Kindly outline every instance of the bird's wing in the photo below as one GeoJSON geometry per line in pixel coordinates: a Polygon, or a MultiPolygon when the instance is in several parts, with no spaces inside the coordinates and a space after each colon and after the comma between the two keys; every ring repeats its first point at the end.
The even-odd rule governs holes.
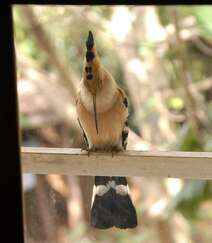
{"type": "Polygon", "coordinates": [[[126,150],[128,138],[129,129],[127,125],[126,124],[122,132],[122,146],[124,150],[126,150]]]}
{"type": "MultiPolygon", "coordinates": [[[[121,143],[123,144],[121,144],[124,150],[126,150],[128,137],[129,130],[128,125],[128,118],[127,116],[125,123],[121,136],[121,143]]],[[[123,102],[124,105],[127,110],[128,110],[128,100],[126,95],[124,91],[125,90],[123,90],[120,88],[118,88],[118,90],[122,98],[123,102]]]]}
{"type": "MultiPolygon", "coordinates": [[[[88,140],[86,136],[85,132],[81,124],[79,117],[77,119],[80,127],[82,131],[83,135],[83,137],[87,150],[89,147],[89,145],[88,140]]],[[[76,106],[78,102],[78,99],[76,99],[76,106]]]]}
{"type": "Polygon", "coordinates": [[[78,122],[83,134],[83,138],[87,149],[88,147],[89,149],[89,145],[88,140],[85,133],[83,128],[80,122],[79,118],[77,118],[78,122]]]}

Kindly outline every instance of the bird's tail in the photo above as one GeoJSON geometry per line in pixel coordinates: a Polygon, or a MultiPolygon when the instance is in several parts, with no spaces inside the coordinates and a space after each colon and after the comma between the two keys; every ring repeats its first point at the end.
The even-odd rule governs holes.
{"type": "Polygon", "coordinates": [[[118,228],[124,229],[129,228],[133,228],[137,226],[137,217],[135,208],[131,200],[127,183],[127,179],[124,177],[115,177],[95,176],[95,183],[93,192],[93,196],[91,212],[91,225],[96,228],[102,229],[106,229],[114,226],[118,228]]]}

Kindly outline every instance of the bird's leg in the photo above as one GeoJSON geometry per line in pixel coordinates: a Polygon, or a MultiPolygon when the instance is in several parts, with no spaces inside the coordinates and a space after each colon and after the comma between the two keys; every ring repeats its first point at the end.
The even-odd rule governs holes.
{"type": "Polygon", "coordinates": [[[113,156],[119,152],[123,152],[124,150],[121,146],[117,145],[113,146],[112,145],[111,151],[112,158],[113,157],[115,157],[113,156]]]}
{"type": "Polygon", "coordinates": [[[96,152],[97,150],[97,148],[95,147],[89,147],[91,148],[87,147],[85,149],[81,149],[81,151],[86,151],[88,156],[90,156],[91,151],[92,152],[96,152]]]}

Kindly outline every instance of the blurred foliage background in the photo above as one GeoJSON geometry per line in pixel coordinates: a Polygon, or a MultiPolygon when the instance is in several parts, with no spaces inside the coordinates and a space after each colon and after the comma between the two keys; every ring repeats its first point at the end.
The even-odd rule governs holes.
{"type": "MultiPolygon", "coordinates": [[[[75,102],[76,90],[82,75],[82,65],[85,52],[85,42],[89,29],[94,33],[98,52],[102,62],[128,94],[130,102],[130,132],[128,149],[147,150],[212,151],[212,71],[211,67],[212,55],[212,6],[67,6],[13,6],[17,67],[20,120],[22,139],[22,146],[73,147],[83,147],[80,129],[76,121],[75,102]]],[[[212,243],[211,227],[212,223],[211,181],[149,178],[129,178],[132,197],[137,209],[140,225],[134,230],[124,230],[112,229],[104,231],[90,228],[88,224],[93,177],[75,177],[59,175],[49,175],[45,176],[24,174],[23,179],[25,208],[26,242],[31,243],[49,242],[53,243],[76,242],[88,243],[93,242],[172,243],[212,243]]]]}

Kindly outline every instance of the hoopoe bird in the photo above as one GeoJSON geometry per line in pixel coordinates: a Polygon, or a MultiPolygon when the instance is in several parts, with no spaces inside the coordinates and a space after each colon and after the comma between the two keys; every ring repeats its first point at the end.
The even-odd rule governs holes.
{"type": "MultiPolygon", "coordinates": [[[[124,91],[119,87],[110,73],[102,66],[95,46],[92,32],[90,30],[88,36],[86,43],[86,52],[83,69],[83,76],[79,86],[76,103],[76,107],[78,119],[88,151],[96,151],[100,150],[113,152],[125,150],[127,145],[128,131],[128,126],[127,122],[128,114],[128,100],[124,91]]],[[[123,229],[137,227],[137,215],[130,196],[126,177],[108,176],[95,176],[90,220],[93,227],[101,229],[106,229],[114,226],[123,229]]]]}

